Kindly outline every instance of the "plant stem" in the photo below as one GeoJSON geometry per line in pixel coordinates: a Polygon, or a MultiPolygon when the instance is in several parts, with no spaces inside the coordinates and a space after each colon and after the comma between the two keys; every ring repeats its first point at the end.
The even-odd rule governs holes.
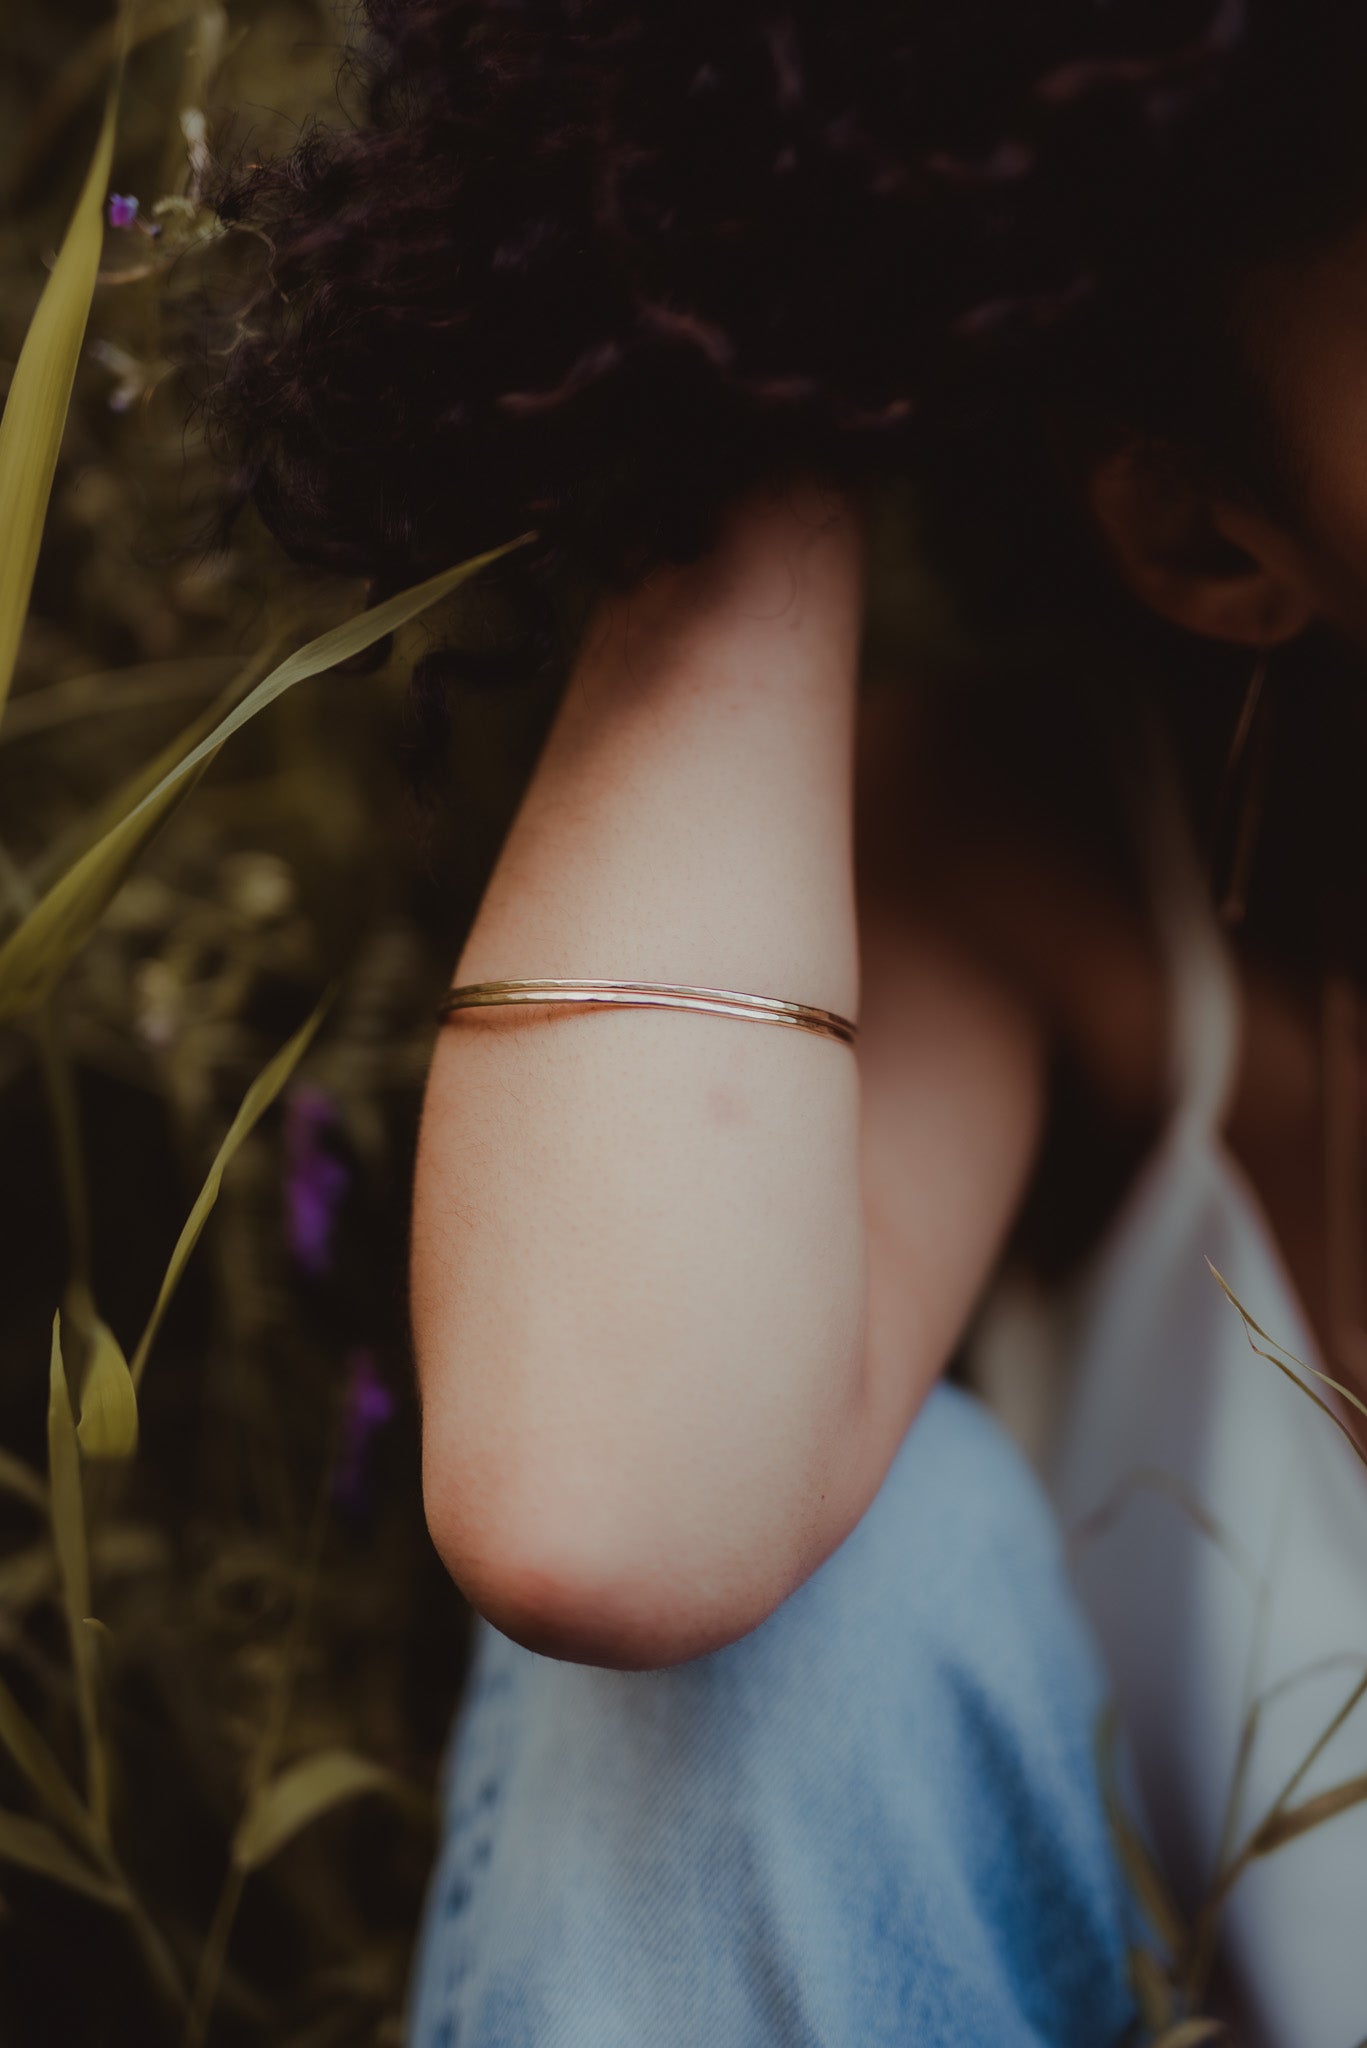
{"type": "Polygon", "coordinates": [[[1222,1906],[1242,1873],[1257,1856],[1259,1839],[1281,1814],[1325,1748],[1367,1694],[1367,1676],[1363,1676],[1297,1766],[1260,1823],[1251,1832],[1240,1851],[1226,1867],[1203,1906],[1193,1939],[1191,1960],[1186,1981],[1187,1994],[1194,2001],[1199,1998],[1213,1958],[1217,1918],[1222,1906]]]}
{"type": "MultiPolygon", "coordinates": [[[[286,1729],[304,1633],[314,1595],[328,1523],[332,1480],[340,1437],[342,1410],[339,1402],[331,1434],[332,1440],[316,1496],[300,1577],[299,1596],[282,1657],[279,1682],[248,1772],[244,1810],[248,1812],[273,1772],[286,1729]]],[[[231,1850],[229,1865],[206,1939],[183,2039],[183,2048],[203,2048],[247,1874],[231,1850]]]]}

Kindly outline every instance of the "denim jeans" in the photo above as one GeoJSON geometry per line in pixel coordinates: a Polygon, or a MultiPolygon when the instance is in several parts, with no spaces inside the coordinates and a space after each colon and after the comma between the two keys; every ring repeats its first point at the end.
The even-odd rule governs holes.
{"type": "Polygon", "coordinates": [[[1053,1514],[1025,1460],[976,1399],[941,1385],[905,1438],[874,1501],[846,1541],[757,1630],[715,1653],[658,1671],[618,1672],[540,1657],[478,1620],[474,1660],[447,1757],[444,1843],[434,1872],[409,1995],[408,2048],[971,2048],[1112,2048],[1134,2020],[1126,1966],[1127,1908],[1092,1762],[1095,1724],[1104,1692],[1094,1650],[1070,1591],[1053,1514]]]}

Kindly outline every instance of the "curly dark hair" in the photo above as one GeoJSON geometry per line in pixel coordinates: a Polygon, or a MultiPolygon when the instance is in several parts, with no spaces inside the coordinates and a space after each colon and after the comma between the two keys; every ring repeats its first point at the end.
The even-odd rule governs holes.
{"type": "Polygon", "coordinates": [[[722,0],[364,0],[364,36],[351,66],[365,103],[354,126],[310,129],[283,160],[231,167],[214,197],[222,221],[256,230],[271,260],[205,401],[231,467],[231,484],[296,558],[366,576],[377,595],[531,528],[538,537],[497,572],[547,653],[557,643],[547,594],[561,573],[618,583],[705,549],[727,501],[763,476],[804,469],[840,482],[902,475],[922,489],[927,544],[983,617],[1051,619],[1118,597],[1068,484],[1077,462],[1126,431],[1168,440],[1265,504],[1294,504],[1299,470],[1243,344],[1240,290],[1262,263],[1323,245],[1367,209],[1366,10],[1332,0],[722,0]]]}
{"type": "Polygon", "coordinates": [[[1325,117],[1337,83],[1361,74],[1333,54],[1359,10],[1293,0],[781,0],[365,0],[365,120],[331,132],[315,127],[285,159],[234,171],[215,195],[223,222],[251,224],[273,249],[269,278],[210,398],[213,416],[236,452],[236,481],[291,553],[392,585],[531,527],[544,549],[618,579],[705,547],[723,501],[769,469],[800,465],[844,476],[915,465],[918,449],[979,404],[986,379],[1036,421],[1066,392],[1071,410],[1162,429],[1284,484],[1263,409],[1249,407],[1225,329],[1232,285],[1254,259],[1333,230],[1330,210],[1362,203],[1341,147],[1362,123],[1325,117]]]}

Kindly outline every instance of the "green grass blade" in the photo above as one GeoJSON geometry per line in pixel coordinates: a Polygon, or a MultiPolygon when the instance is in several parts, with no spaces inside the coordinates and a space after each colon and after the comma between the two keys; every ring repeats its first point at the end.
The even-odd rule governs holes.
{"type": "Polygon", "coordinates": [[[247,1808],[233,1840],[233,1862],[243,1871],[256,1869],[276,1854],[294,1836],[335,1806],[368,1792],[406,1790],[391,1771],[347,1750],[328,1750],[295,1763],[259,1791],[247,1808]]]}
{"type": "Polygon", "coordinates": [[[523,536],[423,582],[319,636],[277,666],[180,759],[56,881],[0,947],[0,1023],[11,1022],[44,1001],[92,930],[150,838],[225,742],[293,685],[351,658],[410,621],[530,536],[523,536]]]}
{"type": "MultiPolygon", "coordinates": [[[[38,856],[25,878],[33,897],[45,893],[99,841],[114,830],[141,802],[272,668],[292,636],[288,629],[276,628],[246,663],[232,664],[221,688],[190,722],[141,767],[95,804],[38,856]]],[[[9,707],[11,723],[31,700],[26,694],[9,707]]],[[[137,670],[114,671],[120,677],[138,674],[137,670]]],[[[19,907],[26,912],[31,905],[26,901],[19,907]]],[[[196,663],[189,662],[185,666],[194,671],[196,663]]]]}
{"type": "Polygon", "coordinates": [[[162,34],[193,14],[197,0],[160,0],[160,4],[140,5],[133,20],[103,23],[86,38],[57,72],[27,116],[26,127],[6,165],[6,177],[0,188],[0,208],[8,208],[37,172],[43,158],[96,89],[119,50],[121,36],[131,50],[162,34]]]}
{"type": "Polygon", "coordinates": [[[1114,1703],[1107,1705],[1099,1719],[1095,1740],[1098,1774],[1107,1821],[1116,1853],[1132,1892],[1171,1959],[1179,1958],[1186,1951],[1188,1933],[1182,1914],[1146,1843],[1126,1813],[1118,1785],[1118,1721],[1114,1703]]]}
{"type": "Polygon", "coordinates": [[[156,803],[145,800],[90,847],[30,911],[0,947],[0,1023],[12,1022],[48,1001],[70,961],[82,947],[152,836],[194,784],[191,776],[158,788],[156,803]]]}
{"type": "MultiPolygon", "coordinates": [[[[88,850],[114,830],[238,700],[250,680],[258,679],[269,665],[258,656],[234,673],[216,697],[147,763],[92,806],[79,821],[62,832],[52,846],[43,851],[26,877],[36,896],[47,892],[88,850]]],[[[25,697],[16,700],[15,710],[29,701],[25,697]]]]}
{"type": "Polygon", "coordinates": [[[500,558],[535,537],[530,532],[442,572],[323,633],[278,665],[143,801],[150,804],[168,782],[207,761],[227,739],[298,682],[325,671],[360,654],[419,615],[500,558]]]}
{"type": "Polygon", "coordinates": [[[61,1347],[59,1314],[53,1320],[48,1417],[49,1478],[54,1541],[58,1560],[78,1703],[86,1747],[88,1799],[97,1837],[105,1841],[108,1829],[107,1774],[97,1712],[93,1637],[85,1625],[90,1606],[90,1580],[78,1443],[61,1347]]]}
{"type": "Polygon", "coordinates": [[[110,179],[122,68],[120,48],[94,153],[69,226],[22,347],[0,423],[0,716],[7,698],[27,610],[73,385],[90,309],[103,243],[103,203],[110,179]]]}
{"type": "Polygon", "coordinates": [[[1272,1352],[1252,1342],[1250,1337],[1250,1344],[1255,1353],[1270,1363],[1279,1371],[1310,1401],[1327,1417],[1362,1463],[1367,1464],[1367,1453],[1352,1432],[1321,1397],[1310,1387],[1280,1358],[1272,1352]]]}
{"type": "Polygon", "coordinates": [[[1070,1555],[1076,1554],[1111,1527],[1135,1496],[1146,1492],[1166,1497],[1223,1556],[1256,1596],[1261,1580],[1255,1561],[1231,1530],[1210,1514],[1194,1493],[1177,1475],[1156,1467],[1136,1467],[1126,1473],[1096,1509],[1069,1529],[1067,1538],[1070,1555]]]}
{"type": "Polygon", "coordinates": [[[0,747],[93,718],[118,718],[205,692],[214,681],[224,682],[235,670],[231,655],[211,655],[199,657],[165,658],[114,670],[102,670],[65,678],[29,690],[10,701],[0,737],[0,747]]]}
{"type": "Polygon", "coordinates": [[[1259,1324],[1255,1320],[1243,1305],[1219,1270],[1206,1255],[1206,1265],[1229,1301],[1247,1327],[1268,1343],[1276,1343],[1275,1339],[1259,1324]]]}
{"type": "Polygon", "coordinates": [[[1263,1857],[1314,1828],[1367,1801],[1367,1776],[1361,1776],[1337,1785],[1294,1806],[1273,1813],[1251,1838],[1247,1853],[1251,1857],[1263,1857]]]}
{"type": "Polygon", "coordinates": [[[56,1563],[50,1543],[40,1542],[9,1551],[0,1561],[0,1611],[12,1618],[22,1616],[53,1592],[56,1578],[56,1563]]]}
{"type": "Polygon", "coordinates": [[[38,1730],[28,1718],[7,1686],[0,1679],[0,1740],[55,1820],[71,1835],[82,1842],[90,1843],[92,1834],[89,1817],[79,1798],[68,1782],[57,1760],[38,1730]]]}
{"type": "Polygon", "coordinates": [[[1334,1391],[1359,1413],[1367,1419],[1367,1403],[1351,1388],[1299,1357],[1286,1346],[1273,1338],[1254,1321],[1212,1262],[1207,1258],[1206,1263],[1224,1292],[1248,1328],[1277,1349],[1294,1365],[1334,1391]]]}
{"type": "Polygon", "coordinates": [[[47,1487],[41,1477],[14,1454],[0,1446],[0,1489],[26,1502],[44,1516],[49,1511],[49,1496],[47,1487]]]}
{"type": "Polygon", "coordinates": [[[1158,2034],[1172,2025],[1175,2002],[1174,1988],[1167,1970],[1148,1949],[1131,1947],[1128,1954],[1129,1975],[1139,2008],[1141,2021],[1147,2031],[1145,2037],[1158,2034]]]}
{"type": "Polygon", "coordinates": [[[0,1811],[0,1859],[15,1863],[113,1907],[126,1909],[126,1895],[119,1885],[93,1869],[79,1857],[50,1829],[39,1821],[0,1811]]]}
{"type": "Polygon", "coordinates": [[[149,1353],[166,1308],[217,1199],[224,1173],[236,1151],[280,1091],[306,1051],[333,997],[330,989],[297,1033],[278,1051],[249,1088],[225,1136],[174,1249],[151,1314],[138,1345],[129,1370],[130,1392],[140,1386],[149,1353]]]}

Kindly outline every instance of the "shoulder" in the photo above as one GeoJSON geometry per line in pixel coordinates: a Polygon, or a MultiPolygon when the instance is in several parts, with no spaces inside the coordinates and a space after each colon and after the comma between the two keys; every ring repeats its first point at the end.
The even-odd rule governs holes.
{"type": "Polygon", "coordinates": [[[1119,838],[1089,814],[1096,807],[1042,784],[1030,755],[955,712],[947,685],[940,679],[929,689],[883,684],[864,693],[859,702],[855,756],[855,867],[864,914],[911,917],[933,928],[1035,1014],[1048,1040],[1077,1065],[1117,1114],[1143,1116],[1162,1107],[1170,1005],[1163,951],[1140,891],[1126,869],[1119,838]]]}
{"type": "Polygon", "coordinates": [[[1143,902],[1104,828],[1038,765],[1050,739],[1047,729],[1017,747],[1008,731],[985,731],[941,683],[923,691],[891,681],[866,691],[859,705],[855,772],[856,866],[862,951],[884,983],[894,981],[906,1028],[896,1034],[903,1045],[925,1041],[908,1014],[918,1001],[915,958],[938,957],[957,988],[958,1025],[984,1073],[996,1073],[996,1105],[1037,1095],[1038,1140],[1021,1207],[1019,1234],[1028,1257],[1062,1270],[1084,1255],[1158,1133],[1164,1108],[1171,1002],[1163,955],[1143,902]]]}

